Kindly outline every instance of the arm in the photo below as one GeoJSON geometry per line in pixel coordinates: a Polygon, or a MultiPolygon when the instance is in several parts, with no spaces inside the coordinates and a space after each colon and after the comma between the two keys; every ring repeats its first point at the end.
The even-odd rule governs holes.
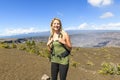
{"type": "Polygon", "coordinates": [[[71,51],[72,47],[70,37],[66,32],[65,37],[65,42],[67,42],[63,45],[65,45],[67,49],[71,51]]]}
{"type": "Polygon", "coordinates": [[[72,47],[69,35],[65,32],[63,33],[64,35],[64,39],[60,38],[59,41],[60,42],[63,44],[64,44],[65,47],[70,51],[71,51],[72,47]]]}
{"type": "Polygon", "coordinates": [[[59,39],[59,41],[67,51],[61,54],[61,57],[65,57],[69,55],[72,49],[72,47],[69,35],[66,33],[64,35],[64,39],[60,38],[62,39],[59,39]]]}
{"type": "Polygon", "coordinates": [[[47,44],[49,52],[50,50],[51,52],[51,44],[53,41],[53,39],[49,37],[47,44]]]}

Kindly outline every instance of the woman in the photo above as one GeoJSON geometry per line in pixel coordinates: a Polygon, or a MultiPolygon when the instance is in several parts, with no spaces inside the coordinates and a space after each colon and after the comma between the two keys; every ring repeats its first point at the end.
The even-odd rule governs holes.
{"type": "Polygon", "coordinates": [[[69,55],[72,48],[70,38],[68,34],[63,30],[62,29],[62,24],[60,19],[56,18],[54,18],[51,23],[51,28],[50,26],[51,30],[51,34],[48,40],[47,45],[49,49],[49,50],[51,53],[51,74],[52,80],[57,80],[58,73],[59,71],[60,76],[60,80],[66,80],[66,78],[69,66],[69,55]]]}

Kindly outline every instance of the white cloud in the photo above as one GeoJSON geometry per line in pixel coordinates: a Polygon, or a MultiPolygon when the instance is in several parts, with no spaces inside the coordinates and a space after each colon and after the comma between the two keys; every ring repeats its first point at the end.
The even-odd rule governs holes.
{"type": "Polygon", "coordinates": [[[33,32],[37,32],[41,31],[37,29],[30,27],[32,28],[24,28],[12,29],[6,29],[3,34],[0,34],[0,36],[7,36],[20,34],[25,34],[33,32]]]}
{"type": "Polygon", "coordinates": [[[113,3],[113,0],[103,0],[102,5],[109,5],[113,3]]]}
{"type": "Polygon", "coordinates": [[[6,32],[10,34],[21,34],[26,33],[24,34],[32,32],[36,32],[37,31],[33,28],[26,29],[28,28],[24,29],[21,28],[20,30],[20,28],[18,29],[7,29],[6,32]]]}
{"type": "Polygon", "coordinates": [[[81,29],[85,30],[83,29],[88,29],[89,25],[85,22],[83,23],[78,26],[73,26],[65,28],[65,30],[83,30],[81,29]]]}
{"type": "Polygon", "coordinates": [[[65,30],[75,30],[79,28],[76,27],[69,27],[65,28],[65,30]]]}
{"type": "Polygon", "coordinates": [[[120,22],[116,23],[112,23],[102,24],[96,25],[98,24],[92,24],[84,23],[80,24],[80,26],[69,27],[64,30],[120,30],[120,22]]]}
{"type": "Polygon", "coordinates": [[[88,0],[88,3],[92,5],[93,6],[98,7],[110,5],[113,3],[113,0],[88,0]]]}
{"type": "Polygon", "coordinates": [[[58,17],[59,16],[63,16],[63,15],[61,12],[57,12],[58,17]]]}
{"type": "Polygon", "coordinates": [[[103,14],[100,16],[101,19],[113,17],[114,16],[111,12],[107,12],[103,14]]]}
{"type": "MultiPolygon", "coordinates": [[[[74,26],[65,28],[65,30],[120,30],[120,22],[116,23],[112,23],[102,24],[96,25],[98,24],[89,24],[86,22],[83,23],[78,26],[74,26]]],[[[3,32],[5,33],[0,34],[0,36],[8,36],[20,34],[25,34],[33,32],[37,32],[46,31],[48,30],[41,30],[34,28],[20,28],[16,29],[7,29],[4,31],[3,32]]]]}
{"type": "Polygon", "coordinates": [[[88,24],[87,23],[83,23],[77,28],[80,29],[84,29],[88,27],[88,24]]]}
{"type": "Polygon", "coordinates": [[[98,26],[97,25],[95,29],[100,30],[120,30],[120,22],[116,23],[112,23],[104,24],[98,26]]]}

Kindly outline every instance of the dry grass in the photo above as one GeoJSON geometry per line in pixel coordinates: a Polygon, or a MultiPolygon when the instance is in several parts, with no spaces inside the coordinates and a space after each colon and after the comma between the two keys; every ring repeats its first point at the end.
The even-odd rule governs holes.
{"type": "Polygon", "coordinates": [[[71,67],[70,72],[69,70],[68,80],[118,80],[120,79],[120,75],[108,75],[110,74],[103,75],[98,73],[98,70],[102,69],[101,68],[101,64],[105,62],[109,63],[113,63],[115,64],[120,63],[120,48],[111,47],[107,48],[109,47],[104,47],[102,48],[73,48],[72,53],[73,56],[71,57],[73,61],[75,61],[79,63],[76,68],[71,67]]]}
{"type": "MultiPolygon", "coordinates": [[[[98,70],[100,70],[102,62],[111,62],[115,64],[120,63],[120,48],[108,47],[110,48],[106,47],[104,48],[73,48],[72,52],[72,56],[70,56],[70,66],[67,78],[67,80],[118,80],[120,79],[120,75],[103,75],[98,73],[98,70]]],[[[15,48],[16,49],[8,49],[0,48],[0,80],[41,80],[41,76],[45,73],[49,75],[50,77],[50,63],[48,59],[44,57],[40,57],[40,55],[32,54],[27,53],[29,52],[19,50],[15,48]]],[[[46,45],[43,45],[41,50],[44,50],[45,47],[46,49],[46,45]]]]}

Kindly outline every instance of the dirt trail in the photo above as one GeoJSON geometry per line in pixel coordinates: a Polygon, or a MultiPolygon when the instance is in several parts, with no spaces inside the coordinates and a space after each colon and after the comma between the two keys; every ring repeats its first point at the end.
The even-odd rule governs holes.
{"type": "Polygon", "coordinates": [[[0,49],[0,80],[40,80],[42,75],[45,73],[47,73],[49,76],[50,72],[49,70],[50,65],[50,61],[49,63],[48,60],[37,55],[32,54],[28,54],[23,51],[19,51],[15,49],[0,49]]]}

